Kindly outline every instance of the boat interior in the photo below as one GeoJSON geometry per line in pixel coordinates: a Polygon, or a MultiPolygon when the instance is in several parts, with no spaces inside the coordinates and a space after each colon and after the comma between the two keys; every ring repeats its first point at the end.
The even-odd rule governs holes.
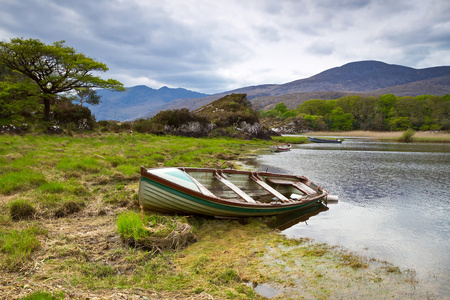
{"type": "Polygon", "coordinates": [[[318,187],[306,180],[302,182],[296,178],[265,175],[257,172],[225,172],[221,170],[199,171],[201,170],[183,170],[184,173],[188,175],[200,191],[205,195],[243,202],[254,203],[266,203],[277,202],[288,203],[309,200],[311,196],[316,196],[321,191],[317,192],[318,187]]]}

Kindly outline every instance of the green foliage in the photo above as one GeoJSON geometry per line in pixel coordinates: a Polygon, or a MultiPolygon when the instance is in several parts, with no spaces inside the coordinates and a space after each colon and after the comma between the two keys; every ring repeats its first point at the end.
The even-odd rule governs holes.
{"type": "Polygon", "coordinates": [[[326,125],[323,119],[323,117],[314,115],[304,115],[303,118],[306,124],[306,128],[310,129],[319,130],[326,128],[326,125]]]}
{"type": "Polygon", "coordinates": [[[341,107],[337,107],[337,108],[333,110],[329,117],[330,123],[330,130],[333,131],[349,131],[354,129],[353,122],[354,122],[354,118],[352,114],[350,113],[344,113],[343,109],[341,107]]]}
{"type": "Polygon", "coordinates": [[[282,114],[288,111],[288,110],[287,106],[283,103],[279,103],[275,106],[274,110],[280,113],[281,114],[282,114]]]}
{"type": "Polygon", "coordinates": [[[310,115],[320,116],[324,116],[329,113],[326,105],[327,101],[326,100],[316,99],[312,99],[314,100],[310,100],[303,103],[298,107],[298,111],[305,114],[310,115]]]}
{"type": "Polygon", "coordinates": [[[441,96],[423,95],[415,97],[397,97],[391,94],[377,97],[347,96],[334,100],[325,100],[315,99],[304,102],[296,109],[289,110],[283,103],[279,103],[274,109],[258,112],[261,118],[273,119],[295,121],[297,130],[332,130],[346,131],[356,129],[386,131],[403,131],[410,128],[416,130],[450,130],[450,99],[449,95],[441,96]]]}
{"type": "Polygon", "coordinates": [[[413,140],[413,136],[414,136],[416,132],[414,130],[410,129],[409,129],[405,131],[400,138],[400,141],[407,142],[412,142],[413,140]]]}
{"type": "Polygon", "coordinates": [[[186,108],[181,108],[183,109],[168,110],[160,112],[152,118],[152,121],[160,126],[162,132],[165,125],[177,127],[190,122],[198,122],[202,124],[206,124],[210,122],[206,117],[195,114],[191,112],[186,108]]]}
{"type": "Polygon", "coordinates": [[[93,129],[95,126],[95,121],[93,117],[89,108],[71,103],[69,99],[65,99],[60,101],[54,106],[53,117],[54,121],[58,122],[58,124],[67,124],[71,123],[75,124],[75,129],[93,129]]]}
{"type": "Polygon", "coordinates": [[[89,88],[96,87],[119,90],[124,90],[123,84],[113,79],[104,80],[98,76],[94,76],[92,72],[105,72],[109,70],[106,65],[80,53],[77,53],[75,49],[64,45],[65,41],[59,41],[52,44],[48,45],[37,39],[12,38],[9,42],[0,42],[0,64],[29,78],[39,88],[42,99],[44,103],[44,119],[49,121],[50,115],[50,108],[51,102],[57,99],[56,95],[60,93],[71,91],[78,88],[89,88]]]}
{"type": "Polygon", "coordinates": [[[101,103],[101,96],[96,93],[96,91],[91,88],[75,88],[78,97],[80,106],[84,103],[82,102],[93,105],[97,105],[101,103]]]}
{"type": "Polygon", "coordinates": [[[154,121],[153,119],[139,119],[133,122],[133,130],[140,133],[153,133],[158,134],[156,133],[162,133],[162,131],[160,131],[158,132],[158,129],[161,130],[161,127],[158,127],[154,121]]]}
{"type": "Polygon", "coordinates": [[[389,129],[392,131],[402,131],[412,127],[412,124],[409,118],[407,117],[397,117],[393,118],[390,118],[389,121],[389,129]]]}
{"type": "Polygon", "coordinates": [[[34,118],[36,113],[39,115],[39,106],[37,97],[39,90],[28,78],[16,72],[0,67],[0,119],[10,119],[10,123],[17,126],[25,122],[29,123],[34,118]]]}

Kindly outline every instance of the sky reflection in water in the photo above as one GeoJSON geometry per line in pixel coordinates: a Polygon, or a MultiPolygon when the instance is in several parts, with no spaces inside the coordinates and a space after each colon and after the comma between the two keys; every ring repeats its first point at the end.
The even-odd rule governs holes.
{"type": "Polygon", "coordinates": [[[330,205],[330,209],[309,219],[307,223],[299,223],[283,231],[287,236],[309,237],[321,242],[340,245],[368,256],[388,261],[404,269],[414,269],[420,278],[431,281],[442,294],[450,295],[447,283],[450,279],[450,167],[450,144],[409,144],[352,140],[347,140],[341,144],[317,144],[297,145],[289,152],[259,156],[260,169],[300,175],[304,175],[340,198],[339,205],[330,205]]]}

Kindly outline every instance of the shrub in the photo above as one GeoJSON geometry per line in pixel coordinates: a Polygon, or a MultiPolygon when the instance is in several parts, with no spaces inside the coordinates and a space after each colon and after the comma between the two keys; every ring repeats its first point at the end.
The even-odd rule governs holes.
{"type": "Polygon", "coordinates": [[[94,128],[95,124],[95,120],[92,116],[89,108],[71,103],[70,101],[65,101],[63,100],[58,102],[54,110],[54,120],[62,124],[71,124],[72,130],[76,123],[76,128],[81,129],[85,129],[90,130],[94,128]]]}
{"type": "Polygon", "coordinates": [[[413,140],[413,136],[414,136],[416,132],[412,129],[409,129],[405,131],[399,139],[400,141],[407,142],[412,142],[413,140]]]}
{"type": "Polygon", "coordinates": [[[163,125],[167,125],[177,127],[179,127],[190,122],[198,122],[201,124],[205,124],[209,123],[209,119],[207,117],[201,116],[191,112],[186,108],[181,108],[183,109],[178,109],[162,111],[160,112],[152,118],[153,122],[163,125]]]}
{"type": "Polygon", "coordinates": [[[156,127],[154,122],[150,119],[139,119],[133,122],[133,130],[140,133],[155,133],[156,131],[156,127]]]}

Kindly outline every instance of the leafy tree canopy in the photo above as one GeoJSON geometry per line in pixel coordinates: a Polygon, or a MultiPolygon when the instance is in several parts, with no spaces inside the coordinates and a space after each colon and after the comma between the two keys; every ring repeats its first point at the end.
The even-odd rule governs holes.
{"type": "Polygon", "coordinates": [[[74,101],[79,101],[80,105],[80,106],[84,103],[82,102],[93,105],[97,105],[101,103],[102,101],[100,100],[102,96],[98,95],[95,90],[94,90],[90,88],[77,88],[76,91],[78,97],[79,98],[74,101]]]}
{"type": "Polygon", "coordinates": [[[450,95],[439,96],[431,95],[410,96],[398,97],[392,94],[388,94],[374,97],[346,96],[338,99],[328,100],[315,99],[303,102],[297,109],[287,110],[283,113],[279,112],[286,107],[283,103],[277,104],[274,109],[259,112],[263,122],[269,119],[287,120],[296,124],[297,130],[341,130],[345,131],[357,129],[368,130],[405,130],[410,128],[416,130],[448,130],[450,126],[450,95]]]}
{"type": "Polygon", "coordinates": [[[44,104],[44,118],[48,120],[50,112],[50,104],[52,99],[56,99],[57,93],[67,92],[82,88],[102,88],[118,90],[124,90],[123,84],[116,80],[112,79],[105,80],[97,76],[93,75],[93,72],[104,72],[108,71],[106,64],[97,61],[80,53],[77,53],[75,49],[64,45],[65,41],[58,41],[48,45],[37,39],[14,38],[7,42],[0,42],[0,65],[3,65],[26,76],[36,83],[39,88],[44,104]]]}

